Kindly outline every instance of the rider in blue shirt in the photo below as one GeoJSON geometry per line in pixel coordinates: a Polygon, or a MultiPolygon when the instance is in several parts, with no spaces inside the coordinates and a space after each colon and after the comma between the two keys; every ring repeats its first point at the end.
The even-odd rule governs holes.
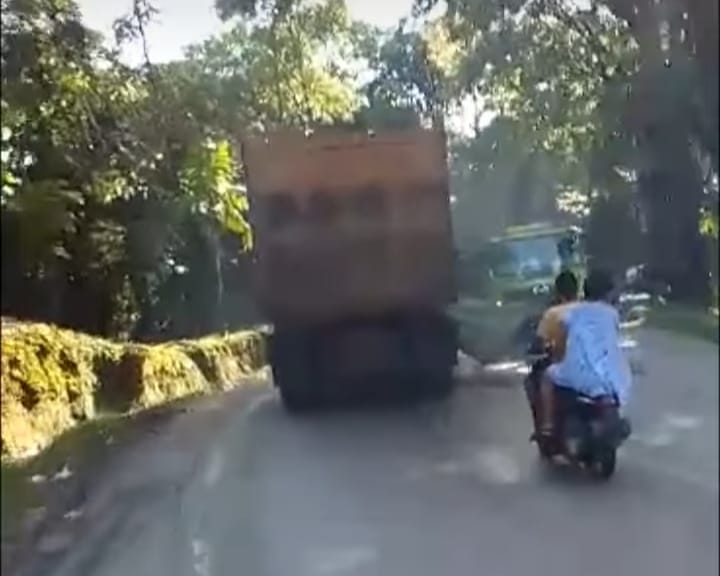
{"type": "Polygon", "coordinates": [[[541,435],[551,435],[554,421],[553,410],[554,387],[566,388],[590,397],[608,396],[616,399],[622,408],[627,403],[632,382],[629,364],[621,348],[620,322],[618,312],[610,303],[613,291],[613,283],[609,275],[600,271],[591,271],[584,284],[585,299],[564,311],[562,320],[566,328],[567,338],[565,354],[562,360],[550,365],[545,372],[541,383],[542,417],[541,435]]]}

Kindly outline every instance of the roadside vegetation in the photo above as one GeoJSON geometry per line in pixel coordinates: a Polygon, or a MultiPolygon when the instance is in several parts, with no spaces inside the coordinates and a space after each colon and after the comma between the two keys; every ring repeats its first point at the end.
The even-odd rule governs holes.
{"type": "Polygon", "coordinates": [[[343,0],[218,0],[215,6],[227,29],[199,45],[188,46],[184,57],[172,62],[155,62],[145,33],[157,14],[150,0],[130,0],[119,12],[113,40],[89,29],[73,0],[2,0],[2,315],[47,322],[102,337],[147,342],[200,337],[226,330],[235,331],[259,320],[249,286],[252,240],[240,147],[244,135],[280,128],[363,130],[430,126],[447,131],[456,242],[459,252],[470,253],[509,225],[557,219],[584,227],[592,259],[616,270],[644,262],[652,279],[671,285],[674,299],[706,306],[717,283],[718,115],[717,6],[712,2],[656,0],[569,2],[553,0],[467,2],[452,0],[439,12],[436,0],[415,0],[415,16],[385,31],[351,19],[343,0]],[[119,56],[130,44],[146,48],[144,62],[130,67],[119,56]]]}
{"type": "Polygon", "coordinates": [[[265,364],[264,339],[257,331],[212,336],[190,341],[174,341],[152,345],[113,342],[44,324],[18,324],[2,332],[2,459],[15,459],[35,455],[47,447],[57,436],[78,425],[104,416],[126,414],[153,407],[187,396],[230,389],[244,377],[261,368],[265,364]]]}

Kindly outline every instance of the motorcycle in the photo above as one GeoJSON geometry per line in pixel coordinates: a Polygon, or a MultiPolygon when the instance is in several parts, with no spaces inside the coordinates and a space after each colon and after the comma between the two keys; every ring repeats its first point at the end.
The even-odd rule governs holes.
{"type": "Polygon", "coordinates": [[[547,350],[536,351],[531,349],[528,353],[527,361],[530,366],[530,372],[526,378],[525,388],[533,419],[535,431],[531,439],[537,444],[539,455],[543,461],[552,462],[558,456],[564,457],[570,464],[580,469],[586,470],[601,479],[609,479],[615,473],[618,449],[631,433],[629,421],[620,415],[619,404],[616,398],[607,396],[591,398],[568,389],[556,388],[554,396],[554,434],[549,438],[545,438],[540,435],[539,424],[539,384],[543,371],[551,364],[550,356],[547,350]]]}

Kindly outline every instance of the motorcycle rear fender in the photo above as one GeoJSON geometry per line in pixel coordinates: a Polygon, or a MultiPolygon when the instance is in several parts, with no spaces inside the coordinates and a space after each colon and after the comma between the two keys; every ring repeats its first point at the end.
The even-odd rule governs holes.
{"type": "Polygon", "coordinates": [[[621,417],[616,409],[605,413],[602,417],[593,419],[590,426],[592,436],[594,441],[609,445],[615,448],[619,447],[630,435],[631,431],[631,426],[629,420],[621,417]]]}

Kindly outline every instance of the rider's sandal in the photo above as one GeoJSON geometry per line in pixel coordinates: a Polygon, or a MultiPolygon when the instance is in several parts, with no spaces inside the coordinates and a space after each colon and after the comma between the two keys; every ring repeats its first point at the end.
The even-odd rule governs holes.
{"type": "Polygon", "coordinates": [[[552,428],[541,428],[538,432],[536,436],[536,441],[540,447],[547,451],[551,452],[555,452],[555,440],[553,430],[552,428]]]}
{"type": "Polygon", "coordinates": [[[542,428],[537,431],[532,433],[530,437],[530,441],[533,442],[547,441],[553,438],[553,428],[542,428]]]}

